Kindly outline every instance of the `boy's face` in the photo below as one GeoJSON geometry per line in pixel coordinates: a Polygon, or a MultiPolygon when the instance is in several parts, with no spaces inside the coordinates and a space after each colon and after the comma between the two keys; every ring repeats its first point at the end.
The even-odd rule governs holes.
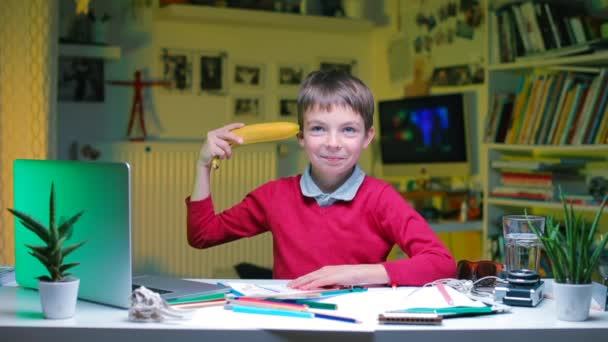
{"type": "Polygon", "coordinates": [[[335,106],[328,111],[313,108],[304,114],[302,133],[298,138],[300,144],[306,152],[310,161],[312,174],[318,180],[324,183],[329,184],[342,181],[346,177],[350,176],[352,169],[359,159],[361,152],[370,144],[375,132],[373,127],[366,133],[363,118],[349,107],[335,106]]]}

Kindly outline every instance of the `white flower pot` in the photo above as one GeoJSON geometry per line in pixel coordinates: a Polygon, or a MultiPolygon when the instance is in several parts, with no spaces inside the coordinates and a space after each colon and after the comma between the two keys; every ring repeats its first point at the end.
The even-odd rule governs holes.
{"type": "Polygon", "coordinates": [[[568,321],[583,321],[587,319],[589,315],[592,291],[592,284],[573,284],[553,283],[553,291],[556,303],[557,316],[559,320],[568,321]]]}
{"type": "Polygon", "coordinates": [[[39,281],[38,285],[42,309],[44,316],[49,319],[64,319],[73,317],[75,312],[78,294],[79,284],[79,279],[69,278],[63,281],[57,282],[39,281]]]}

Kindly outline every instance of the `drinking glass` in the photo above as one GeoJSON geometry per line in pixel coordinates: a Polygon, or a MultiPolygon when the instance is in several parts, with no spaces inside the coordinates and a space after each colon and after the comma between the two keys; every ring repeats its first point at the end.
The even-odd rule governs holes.
{"type": "Polygon", "coordinates": [[[521,215],[507,215],[503,217],[503,234],[505,242],[505,269],[507,273],[514,270],[531,270],[538,274],[539,268],[541,248],[541,243],[537,236],[529,225],[533,225],[541,231],[544,231],[545,221],[545,216],[521,215]]]}

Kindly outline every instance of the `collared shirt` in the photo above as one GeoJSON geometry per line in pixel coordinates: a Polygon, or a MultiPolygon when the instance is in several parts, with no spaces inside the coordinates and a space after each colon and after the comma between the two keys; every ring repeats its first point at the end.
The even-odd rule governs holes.
{"type": "Polygon", "coordinates": [[[351,175],[340,187],[330,194],[324,193],[317,185],[314,181],[310,172],[311,168],[310,163],[307,167],[300,180],[300,187],[303,195],[309,197],[314,198],[320,207],[326,207],[336,202],[337,200],[350,201],[354,198],[365,177],[365,174],[361,168],[357,165],[355,167],[351,175]]]}

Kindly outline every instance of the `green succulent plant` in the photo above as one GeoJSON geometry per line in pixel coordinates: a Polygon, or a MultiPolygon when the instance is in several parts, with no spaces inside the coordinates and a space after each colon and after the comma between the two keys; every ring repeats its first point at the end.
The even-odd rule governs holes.
{"type": "Polygon", "coordinates": [[[37,259],[45,266],[49,274],[37,278],[44,281],[59,282],[71,275],[68,270],[80,264],[79,262],[65,263],[65,257],[86,243],[86,241],[66,246],[64,246],[71,235],[73,230],[73,226],[85,212],[81,211],[58,226],[55,221],[55,199],[54,184],[51,182],[51,187],[49,215],[49,228],[46,227],[34,218],[29,215],[8,207],[8,211],[18,218],[23,226],[37,235],[45,244],[43,245],[33,245],[25,244],[26,247],[30,249],[29,254],[33,256],[37,259]]]}
{"type": "Polygon", "coordinates": [[[530,227],[539,238],[550,261],[554,278],[557,283],[574,284],[591,284],[593,274],[597,268],[602,252],[608,241],[608,233],[603,237],[598,244],[594,247],[595,236],[598,231],[600,219],[604,208],[608,200],[608,195],[605,196],[591,224],[586,223],[581,214],[576,212],[572,204],[568,204],[566,197],[560,190],[560,196],[564,213],[564,228],[551,217],[547,218],[544,232],[530,222],[530,227]]]}

